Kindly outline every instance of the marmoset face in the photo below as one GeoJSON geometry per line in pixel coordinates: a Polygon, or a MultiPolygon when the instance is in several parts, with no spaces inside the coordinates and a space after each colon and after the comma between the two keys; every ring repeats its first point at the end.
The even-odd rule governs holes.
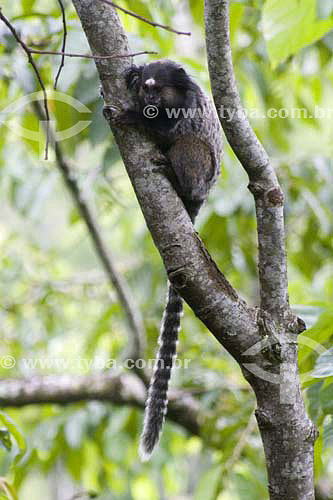
{"type": "Polygon", "coordinates": [[[157,61],[144,66],[141,77],[138,95],[142,106],[152,105],[161,108],[176,108],[183,107],[188,86],[188,78],[184,70],[180,67],[168,61],[163,62],[157,61]]]}
{"type": "Polygon", "coordinates": [[[162,101],[162,92],[163,88],[160,82],[156,81],[154,77],[150,77],[143,81],[139,91],[139,95],[140,99],[145,106],[149,105],[153,105],[160,108],[162,101]]]}

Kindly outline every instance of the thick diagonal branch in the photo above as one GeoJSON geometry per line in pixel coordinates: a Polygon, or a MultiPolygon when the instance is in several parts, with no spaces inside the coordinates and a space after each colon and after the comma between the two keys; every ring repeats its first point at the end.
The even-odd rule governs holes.
{"type": "Polygon", "coordinates": [[[283,196],[274,170],[270,163],[268,156],[255,134],[244,111],[238,91],[233,67],[230,41],[229,0],[205,0],[205,15],[206,37],[209,70],[214,100],[227,138],[232,148],[248,175],[250,181],[249,188],[254,196],[256,208],[258,238],[259,248],[259,272],[261,307],[275,316],[282,318],[288,309],[287,270],[285,246],[285,238],[283,214],[283,196]]]}
{"type": "MultiPolygon", "coordinates": [[[[131,130],[113,128],[113,132],[145,218],[155,243],[161,255],[170,280],[198,316],[226,349],[241,363],[245,361],[242,355],[245,350],[263,338],[259,335],[255,314],[239,296],[213,262],[194,229],[182,204],[162,171],[160,153],[144,135],[131,130]]],[[[258,400],[257,418],[264,444],[268,467],[272,500],[290,499],[295,500],[311,500],[313,489],[312,475],[313,457],[313,427],[306,415],[295,370],[297,363],[297,350],[294,343],[286,343],[280,351],[272,348],[267,350],[272,357],[273,365],[265,355],[257,355],[254,363],[264,374],[273,379],[256,377],[245,368],[244,373],[254,389],[258,400]],[[280,385],[275,383],[283,359],[284,363],[285,390],[292,389],[291,394],[294,398],[285,405],[280,402],[280,385]],[[294,463],[297,468],[296,475],[293,469],[294,463]],[[283,495],[289,489],[290,495],[283,495]]],[[[274,172],[270,168],[265,155],[255,154],[259,145],[251,143],[251,128],[241,121],[249,137],[239,128],[240,140],[235,139],[236,145],[246,138],[249,150],[248,169],[255,194],[261,243],[260,256],[261,262],[262,306],[279,318],[288,305],[287,295],[282,212],[280,193],[274,172]],[[266,279],[263,265],[267,265],[268,274],[266,279]],[[274,254],[270,260],[270,252],[274,254]]],[[[89,43],[92,53],[103,55],[115,50],[122,53],[128,50],[127,39],[115,11],[90,0],[73,0],[89,43]]],[[[122,107],[127,104],[127,94],[122,75],[125,68],[131,61],[97,61],[96,65],[102,82],[107,106],[122,107]]],[[[224,18],[218,8],[217,20],[211,19],[212,25],[224,18]]],[[[208,34],[212,44],[220,44],[218,31],[215,40],[208,34]]],[[[268,329],[275,330],[268,320],[263,322],[268,329]]],[[[212,3],[225,8],[225,1],[212,3]]],[[[244,164],[247,157],[246,151],[240,151],[243,155],[244,164]]]]}
{"type": "MultiPolygon", "coordinates": [[[[243,351],[252,345],[259,337],[254,313],[239,296],[213,262],[194,229],[181,201],[176,194],[163,172],[163,168],[159,166],[161,158],[160,152],[146,137],[133,130],[121,130],[114,127],[113,132],[151,234],[161,255],[170,280],[197,315],[214,335],[228,350],[233,356],[240,360],[243,351]]],[[[128,49],[127,39],[115,10],[100,2],[92,2],[88,0],[73,0],[91,49],[94,54],[106,55],[114,51],[125,53],[128,49]]],[[[123,76],[124,69],[132,62],[124,60],[99,60],[95,61],[102,83],[106,104],[122,108],[128,99],[123,76]]]]}

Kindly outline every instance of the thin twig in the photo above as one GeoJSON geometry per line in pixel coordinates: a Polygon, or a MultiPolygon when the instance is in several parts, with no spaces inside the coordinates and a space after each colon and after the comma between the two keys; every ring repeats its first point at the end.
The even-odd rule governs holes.
{"type": "Polygon", "coordinates": [[[50,117],[49,113],[46,89],[39,71],[38,68],[33,59],[32,54],[60,55],[62,58],[55,80],[54,88],[56,88],[62,67],[64,66],[64,57],[77,57],[97,60],[133,57],[145,54],[158,54],[154,51],[142,51],[131,54],[124,54],[105,56],[86,55],[69,53],[65,52],[65,48],[67,32],[64,8],[61,0],[59,0],[62,10],[64,30],[64,35],[62,47],[63,51],[48,51],[33,49],[27,46],[18,34],[14,27],[7,18],[3,15],[0,6],[0,18],[8,28],[18,43],[22,48],[26,54],[31,65],[36,75],[44,96],[44,104],[46,119],[46,131],[45,160],[48,160],[48,151],[50,139],[50,117]]]}
{"type": "Polygon", "coordinates": [[[252,413],[249,419],[248,424],[241,434],[240,438],[235,447],[231,456],[227,461],[224,468],[227,472],[231,470],[236,463],[240,458],[244,448],[248,443],[248,439],[254,430],[257,426],[257,423],[252,413]]]}
{"type": "Polygon", "coordinates": [[[133,57],[146,54],[159,54],[155,51],[143,51],[135,53],[129,54],[106,55],[105,56],[97,55],[88,55],[82,54],[70,53],[59,51],[53,51],[41,50],[33,49],[29,48],[30,53],[37,54],[65,56],[65,57],[84,58],[97,60],[95,59],[113,59],[122,58],[133,57]]]}
{"type": "Polygon", "coordinates": [[[63,51],[61,62],[58,69],[55,79],[54,88],[54,90],[56,90],[59,77],[60,77],[61,71],[64,66],[65,60],[66,38],[67,40],[67,28],[65,10],[62,0],[58,0],[62,15],[63,32],[62,53],[63,51]]]}
{"type": "Polygon", "coordinates": [[[3,15],[0,6],[0,18],[8,28],[11,32],[18,43],[22,48],[26,54],[28,58],[29,62],[32,66],[37,78],[42,90],[44,98],[44,106],[47,126],[46,127],[46,135],[45,156],[45,160],[49,159],[48,158],[49,134],[49,125],[50,119],[48,107],[46,88],[45,87],[38,69],[31,55],[31,51],[23,41],[22,41],[17,32],[8,19],[3,15]]]}
{"type": "Polygon", "coordinates": [[[232,454],[223,466],[223,472],[225,473],[220,474],[219,479],[215,487],[214,495],[214,499],[218,499],[223,488],[223,484],[225,480],[225,476],[232,471],[234,466],[238,462],[245,447],[248,443],[248,439],[256,427],[257,425],[253,412],[250,417],[247,425],[241,434],[240,438],[235,446],[232,454]]]}
{"type": "MultiPolygon", "coordinates": [[[[60,146],[53,136],[52,130],[49,131],[54,145],[57,165],[62,174],[66,185],[86,225],[97,254],[109,279],[117,294],[119,301],[124,309],[131,333],[132,341],[131,351],[127,356],[132,359],[137,359],[141,356],[145,346],[145,335],[142,318],[139,310],[136,305],[126,281],[118,271],[104,239],[103,234],[96,217],[86,198],[82,194],[82,193],[67,161],[66,161],[60,146]]],[[[32,104],[34,110],[39,119],[43,121],[43,110],[38,101],[34,101],[32,104]]],[[[141,370],[140,376],[144,376],[141,370]]]]}
{"type": "Polygon", "coordinates": [[[114,7],[115,8],[123,12],[144,22],[154,27],[159,27],[176,34],[182,35],[191,36],[191,32],[186,32],[178,31],[168,26],[160,24],[145,18],[114,3],[113,1],[109,0],[101,0],[102,2],[114,7]]]}

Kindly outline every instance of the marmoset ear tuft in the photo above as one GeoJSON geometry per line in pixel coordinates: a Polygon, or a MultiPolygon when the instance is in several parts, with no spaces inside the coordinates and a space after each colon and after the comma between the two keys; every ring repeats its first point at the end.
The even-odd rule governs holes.
{"type": "Polygon", "coordinates": [[[194,82],[187,72],[185,70],[183,67],[179,66],[180,67],[175,68],[172,75],[172,80],[174,84],[175,87],[180,89],[183,90],[195,90],[196,86],[194,82]]]}
{"type": "Polygon", "coordinates": [[[131,65],[130,67],[125,70],[124,75],[126,83],[128,89],[131,90],[137,91],[141,83],[141,78],[143,70],[143,66],[141,66],[131,65]]]}

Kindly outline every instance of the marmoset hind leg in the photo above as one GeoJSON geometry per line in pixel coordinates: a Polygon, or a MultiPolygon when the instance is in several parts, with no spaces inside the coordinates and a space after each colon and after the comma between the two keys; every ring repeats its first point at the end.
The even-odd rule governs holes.
{"type": "MultiPolygon", "coordinates": [[[[183,300],[169,282],[167,302],[162,321],[159,339],[159,348],[152,379],[150,384],[146,406],[143,432],[141,437],[140,454],[143,460],[148,460],[158,441],[167,410],[168,398],[168,388],[172,370],[173,360],[175,356],[181,317],[183,309],[183,300]]],[[[178,194],[181,198],[190,216],[193,223],[207,195],[214,176],[211,157],[209,150],[201,141],[186,137],[176,142],[167,155],[171,163],[175,179],[170,178],[170,171],[168,176],[178,194]]]]}

